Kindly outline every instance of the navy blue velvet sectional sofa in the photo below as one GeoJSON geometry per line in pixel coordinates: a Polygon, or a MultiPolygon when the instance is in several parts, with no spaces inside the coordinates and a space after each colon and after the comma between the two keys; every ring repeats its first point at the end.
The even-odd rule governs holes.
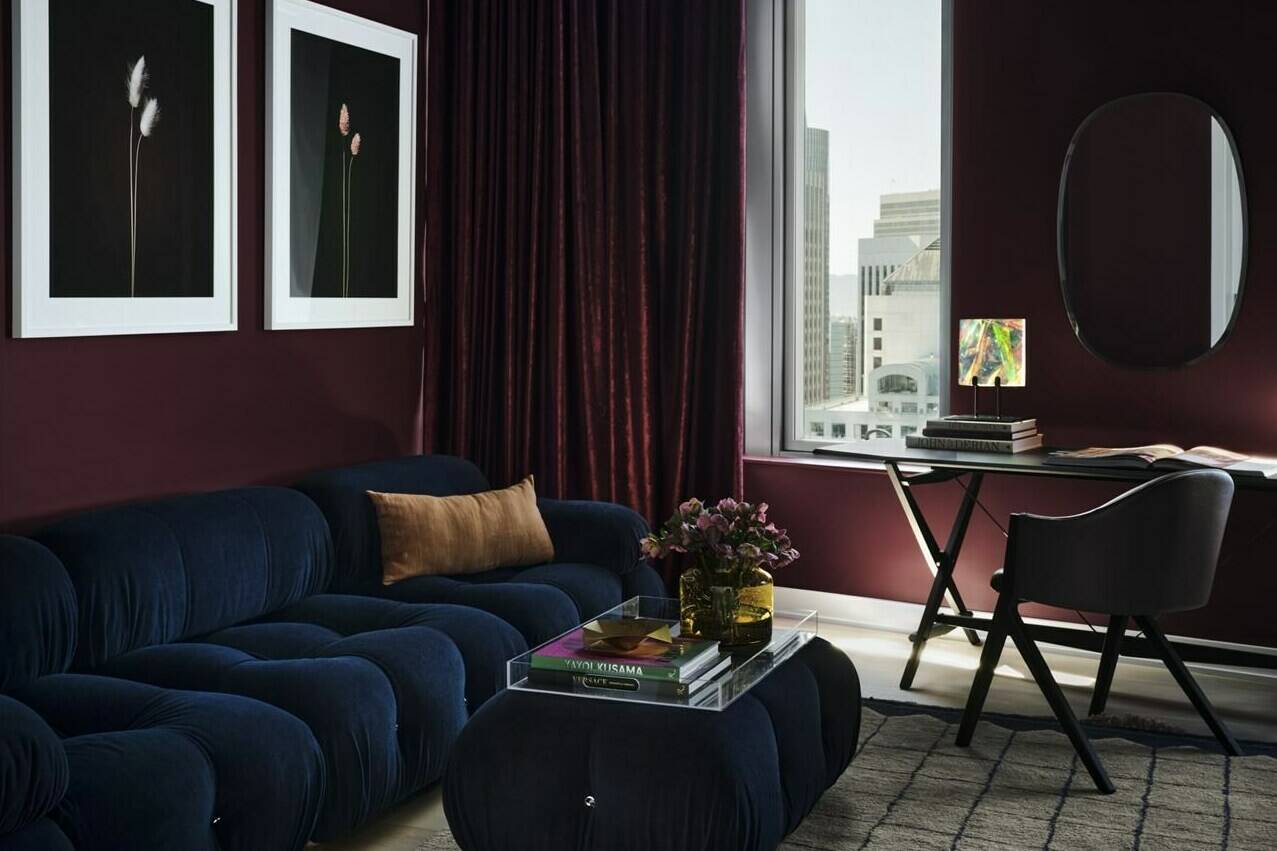
{"type": "Polygon", "coordinates": [[[382,587],[377,524],[365,490],[449,495],[489,489],[473,464],[449,457],[423,456],[316,473],[294,488],[247,488],[126,505],[68,517],[28,538],[0,538],[0,849],[289,849],[346,834],[392,804],[438,780],[467,717],[502,687],[505,660],[634,594],[663,594],[661,579],[637,551],[645,521],[627,509],[609,504],[544,500],[540,506],[555,546],[555,563],[461,577],[428,577],[382,587]]]}

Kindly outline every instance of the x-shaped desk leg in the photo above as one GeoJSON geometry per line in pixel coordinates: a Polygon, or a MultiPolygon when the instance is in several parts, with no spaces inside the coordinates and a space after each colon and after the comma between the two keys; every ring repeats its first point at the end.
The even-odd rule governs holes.
{"type": "MultiPolygon", "coordinates": [[[[912,650],[901,679],[900,689],[910,689],[925,645],[930,638],[950,632],[954,627],[934,622],[943,601],[956,613],[969,616],[971,612],[966,607],[954,581],[953,573],[982,482],[982,472],[972,472],[945,548],[940,549],[911,491],[911,486],[955,479],[959,473],[940,470],[905,478],[895,462],[886,462],[887,473],[930,571],[933,575],[933,581],[917,632],[912,637],[912,650]]],[[[980,638],[973,629],[963,629],[968,639],[975,646],[980,646],[980,638]]]]}

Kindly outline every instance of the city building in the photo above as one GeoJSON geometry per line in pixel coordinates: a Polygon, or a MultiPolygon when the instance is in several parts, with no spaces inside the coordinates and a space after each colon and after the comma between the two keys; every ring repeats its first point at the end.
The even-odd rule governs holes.
{"type": "Polygon", "coordinates": [[[866,397],[806,410],[809,436],[817,439],[848,440],[881,437],[903,437],[921,431],[927,418],[939,415],[939,375],[937,358],[931,357],[905,362],[889,363],[869,370],[866,383],[868,390],[866,397]]]}
{"type": "Polygon", "coordinates": [[[817,404],[826,401],[829,384],[829,208],[828,173],[829,133],[823,129],[807,127],[805,131],[803,168],[804,189],[803,246],[803,404],[817,404]]]}
{"type": "Polygon", "coordinates": [[[815,438],[852,439],[880,436],[906,436],[922,429],[928,416],[939,414],[939,351],[941,243],[938,237],[898,265],[878,282],[877,293],[864,296],[862,318],[836,317],[830,324],[830,389],[828,401],[806,407],[807,434],[815,438]],[[851,365],[845,347],[858,337],[859,362],[851,365]]]}
{"type": "Polygon", "coordinates": [[[851,399],[855,396],[861,359],[859,329],[859,320],[854,316],[835,316],[830,319],[829,332],[830,349],[828,361],[829,367],[828,399],[832,401],[851,399]]]}
{"type": "MultiPolygon", "coordinates": [[[[883,285],[894,272],[940,236],[940,194],[938,189],[921,192],[883,194],[879,199],[879,216],[874,223],[873,237],[858,239],[858,255],[859,315],[862,321],[861,340],[870,336],[863,324],[866,314],[866,298],[883,294],[883,285]]],[[[865,394],[865,376],[862,369],[856,392],[859,396],[865,394]]],[[[865,369],[870,368],[871,360],[865,360],[865,369]]]]}
{"type": "Polygon", "coordinates": [[[866,296],[864,300],[863,375],[888,364],[903,363],[936,356],[939,337],[939,302],[941,253],[939,239],[935,239],[925,248],[900,265],[881,282],[878,293],[866,296]]]}

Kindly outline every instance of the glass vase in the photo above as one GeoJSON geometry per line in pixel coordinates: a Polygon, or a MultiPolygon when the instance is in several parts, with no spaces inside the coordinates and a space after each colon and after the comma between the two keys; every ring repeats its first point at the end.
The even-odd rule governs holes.
{"type": "Polygon", "coordinates": [[[719,561],[701,563],[685,571],[679,579],[681,635],[721,641],[725,647],[732,648],[763,644],[771,640],[774,605],[774,585],[772,575],[757,564],[719,561]]]}

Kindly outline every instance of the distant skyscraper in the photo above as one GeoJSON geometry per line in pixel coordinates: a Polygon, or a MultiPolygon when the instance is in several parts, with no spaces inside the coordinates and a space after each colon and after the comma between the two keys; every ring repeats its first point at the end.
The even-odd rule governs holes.
{"type": "Polygon", "coordinates": [[[865,325],[863,348],[864,377],[883,365],[901,364],[918,361],[935,361],[938,355],[941,246],[938,237],[898,267],[881,282],[880,293],[866,296],[864,317],[865,325]]]}
{"type": "Polygon", "coordinates": [[[856,391],[860,360],[859,321],[857,317],[835,316],[830,320],[829,389],[829,400],[840,400],[852,398],[856,391]]]}
{"type": "Polygon", "coordinates": [[[826,400],[829,387],[829,212],[828,162],[829,135],[827,130],[805,127],[804,147],[803,320],[804,404],[816,404],[826,400]]]}
{"type": "MultiPolygon", "coordinates": [[[[940,194],[938,190],[922,192],[885,194],[880,197],[880,213],[874,224],[874,237],[858,240],[859,275],[859,314],[861,325],[861,339],[868,343],[870,336],[864,325],[866,317],[865,297],[885,294],[884,283],[897,269],[935,241],[940,236],[940,194]]],[[[874,362],[866,357],[858,378],[857,395],[865,393],[864,378],[874,362]]]]}

